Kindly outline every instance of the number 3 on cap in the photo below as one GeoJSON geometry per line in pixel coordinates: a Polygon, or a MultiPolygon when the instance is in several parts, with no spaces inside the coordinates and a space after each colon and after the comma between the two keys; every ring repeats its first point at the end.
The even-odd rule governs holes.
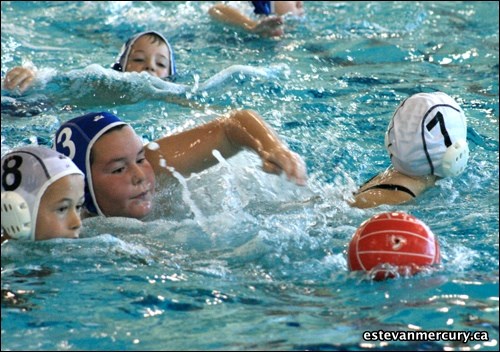
{"type": "Polygon", "coordinates": [[[69,153],[68,156],[72,161],[76,153],[75,145],[73,141],[71,139],[72,134],[72,130],[68,127],[65,127],[59,134],[56,142],[59,144],[62,140],[62,146],[69,149],[69,153]]]}

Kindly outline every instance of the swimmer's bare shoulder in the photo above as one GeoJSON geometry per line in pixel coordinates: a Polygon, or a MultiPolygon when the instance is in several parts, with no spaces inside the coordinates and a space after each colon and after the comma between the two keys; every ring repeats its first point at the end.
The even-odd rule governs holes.
{"type": "Polygon", "coordinates": [[[401,204],[409,201],[413,199],[435,184],[436,176],[419,176],[417,177],[406,175],[394,169],[390,168],[374,177],[363,185],[359,189],[354,195],[353,199],[349,204],[353,207],[362,208],[360,209],[375,207],[383,204],[392,205],[401,204]]]}

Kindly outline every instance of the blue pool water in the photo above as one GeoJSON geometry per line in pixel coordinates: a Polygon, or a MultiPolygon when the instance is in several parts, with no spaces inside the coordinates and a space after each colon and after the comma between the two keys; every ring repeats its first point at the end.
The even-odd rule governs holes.
{"type": "Polygon", "coordinates": [[[246,152],[185,181],[186,186],[159,195],[163,204],[149,221],[100,217],[85,220],[82,239],[23,243],[9,242],[2,244],[2,299],[1,350],[488,350],[498,350],[499,206],[498,100],[499,50],[499,2],[306,2],[306,19],[288,19],[287,35],[280,39],[261,39],[212,23],[206,14],[211,2],[1,2],[2,77],[15,65],[34,63],[43,78],[36,88],[21,95],[2,90],[2,153],[24,144],[50,145],[53,133],[64,121],[88,111],[110,110],[131,123],[146,141],[202,123],[231,108],[257,109],[290,147],[304,157],[309,173],[308,187],[298,188],[282,178],[262,173],[256,155],[246,152]],[[385,130],[396,105],[412,93],[442,90],[456,99],[467,114],[471,157],[466,172],[455,179],[445,179],[411,203],[365,210],[353,209],[345,203],[351,191],[390,164],[382,143],[385,130]],[[362,274],[347,271],[346,247],[359,224],[375,213],[402,210],[426,222],[438,237],[442,258],[441,270],[375,283],[362,274]],[[166,34],[175,50],[179,75],[174,83],[188,88],[182,93],[206,108],[194,109],[162,101],[173,92],[168,85],[152,88],[144,76],[125,78],[101,69],[112,64],[123,42],[135,32],[152,29],[166,34]],[[391,331],[476,331],[488,333],[488,341],[364,341],[364,331],[391,331]],[[266,74],[231,74],[205,91],[194,88],[235,63],[265,69],[266,74]]]}

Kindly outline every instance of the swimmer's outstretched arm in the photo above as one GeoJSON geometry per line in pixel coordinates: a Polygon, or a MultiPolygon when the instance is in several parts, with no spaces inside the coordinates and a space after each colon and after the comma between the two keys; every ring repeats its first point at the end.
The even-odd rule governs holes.
{"type": "Polygon", "coordinates": [[[210,122],[187,131],[160,139],[146,147],[146,158],[151,164],[158,175],[165,172],[165,164],[185,176],[204,170],[218,162],[212,153],[214,149],[218,150],[225,159],[235,155],[244,148],[252,149],[260,156],[263,162],[263,170],[268,173],[279,174],[283,171],[289,179],[300,185],[306,185],[307,174],[305,164],[300,156],[289,149],[255,111],[247,110],[240,110],[210,122]]]}
{"type": "Polygon", "coordinates": [[[213,19],[223,23],[229,24],[250,32],[264,36],[280,36],[284,34],[282,26],[283,25],[283,21],[281,17],[273,16],[266,17],[259,21],[255,21],[246,16],[236,9],[234,7],[219,3],[210,8],[208,12],[213,19]]]}

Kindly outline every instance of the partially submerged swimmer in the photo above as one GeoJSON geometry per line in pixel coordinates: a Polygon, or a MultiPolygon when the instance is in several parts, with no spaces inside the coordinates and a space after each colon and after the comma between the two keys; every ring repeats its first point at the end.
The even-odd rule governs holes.
{"type": "Polygon", "coordinates": [[[219,22],[228,24],[236,28],[265,37],[279,37],[285,34],[283,15],[290,15],[300,17],[304,15],[303,1],[251,1],[254,8],[254,14],[261,17],[254,19],[246,15],[239,9],[229,4],[217,3],[209,9],[209,15],[215,20],[219,22]]]}
{"type": "MultiPolygon", "coordinates": [[[[146,72],[153,76],[163,79],[173,76],[176,72],[174,54],[171,46],[166,38],[156,31],[145,31],[137,34],[128,39],[122,47],[117,59],[111,68],[116,71],[123,72],[146,72]]],[[[3,82],[3,88],[10,90],[18,89],[22,93],[32,86],[35,81],[37,71],[31,67],[27,67],[17,66],[7,72],[6,76],[3,82]]]]}
{"type": "Polygon", "coordinates": [[[305,164],[300,156],[289,149],[255,111],[239,110],[189,130],[161,138],[144,146],[132,127],[108,112],[90,113],[68,121],[61,126],[57,132],[54,141],[56,150],[69,156],[85,174],[85,204],[86,216],[96,215],[129,217],[139,219],[146,217],[153,209],[156,178],[162,176],[167,182],[175,180],[172,174],[176,172],[186,177],[219,163],[212,151],[217,149],[225,159],[237,154],[245,148],[252,150],[258,154],[262,160],[262,167],[265,172],[276,174],[285,173],[288,179],[299,185],[305,185],[307,176],[305,164]]]}
{"type": "MultiPolygon", "coordinates": [[[[173,48],[165,37],[156,31],[146,31],[137,34],[128,39],[122,47],[114,64],[110,67],[113,71],[96,64],[92,64],[82,70],[73,70],[63,74],[58,74],[54,69],[46,69],[38,70],[28,67],[16,67],[8,71],[1,88],[21,93],[31,88],[50,81],[60,86],[60,94],[51,99],[59,103],[63,102],[85,106],[91,105],[122,104],[133,103],[145,99],[161,100],[171,103],[203,110],[205,107],[196,102],[193,96],[196,92],[207,91],[235,81],[231,77],[242,75],[269,78],[274,78],[276,74],[287,68],[280,66],[263,68],[241,65],[234,65],[227,68],[203,82],[196,82],[191,86],[171,81],[177,72],[173,48]],[[69,95],[67,89],[73,89],[78,86],[78,90],[69,95]],[[120,73],[131,74],[130,78],[120,73]],[[148,74],[137,75],[144,72],[148,74]]],[[[15,115],[19,116],[26,115],[25,109],[16,108],[15,115]]],[[[4,107],[4,101],[2,97],[2,110],[4,107]]]]}
{"type": "Polygon", "coordinates": [[[158,78],[165,79],[176,75],[176,69],[173,49],[166,38],[156,31],[148,31],[142,32],[128,39],[122,48],[116,62],[113,64],[112,69],[122,72],[146,72],[158,78]]]}
{"type": "Polygon", "coordinates": [[[28,146],[15,149],[2,156],[1,190],[2,243],[6,239],[29,240],[44,240],[54,238],[78,238],[82,226],[80,214],[84,200],[84,179],[82,171],[67,157],[49,148],[38,146],[28,146]]]}
{"type": "Polygon", "coordinates": [[[467,142],[467,131],[466,118],[463,111],[453,98],[441,92],[433,93],[419,93],[412,96],[403,101],[396,110],[389,124],[385,137],[385,146],[391,159],[392,167],[377,175],[362,185],[354,195],[354,199],[350,204],[355,207],[362,208],[370,208],[385,204],[393,205],[407,202],[415,198],[428,189],[434,186],[436,181],[442,178],[456,176],[463,172],[467,164],[469,153],[467,142]]]}

